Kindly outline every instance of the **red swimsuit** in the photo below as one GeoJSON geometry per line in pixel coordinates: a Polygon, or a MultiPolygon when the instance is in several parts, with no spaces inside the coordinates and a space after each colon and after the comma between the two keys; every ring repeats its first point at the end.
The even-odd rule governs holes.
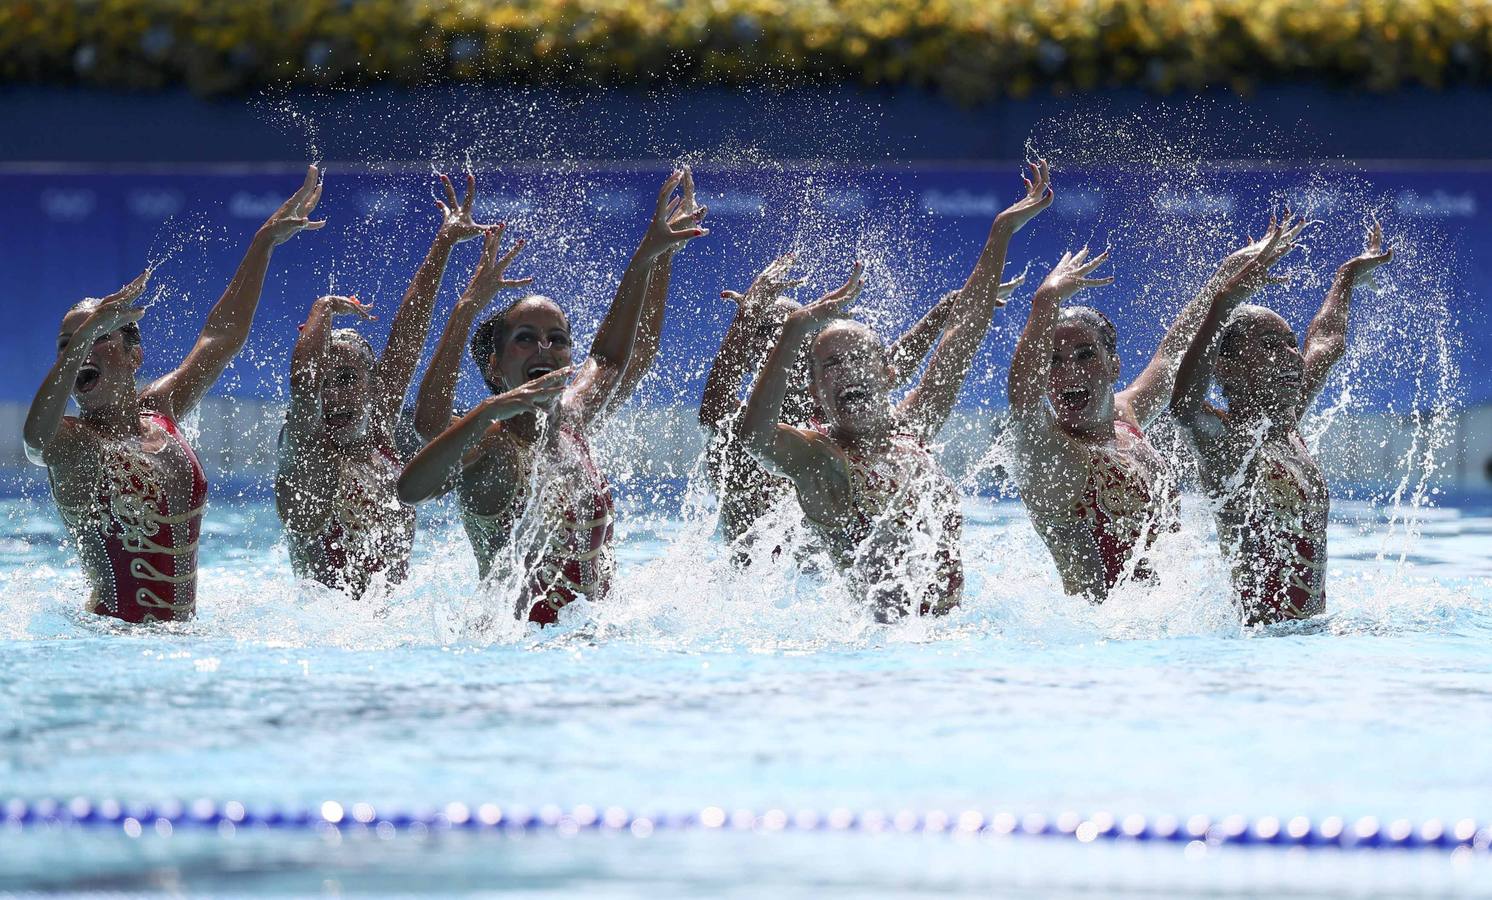
{"type": "Polygon", "coordinates": [[[308,559],[314,572],[331,579],[340,587],[350,587],[360,592],[365,589],[372,573],[385,571],[389,583],[397,584],[406,579],[414,528],[414,509],[395,500],[394,486],[402,467],[398,454],[390,447],[380,446],[370,455],[367,467],[343,462],[339,472],[335,512],[318,533],[306,541],[292,538],[292,542],[311,545],[296,548],[300,557],[308,559]]]}
{"type": "MultiPolygon", "coordinates": [[[[1083,496],[1073,509],[1074,516],[1088,523],[1104,567],[1106,588],[1112,589],[1122,576],[1143,536],[1146,550],[1155,539],[1158,500],[1174,508],[1179,492],[1173,480],[1165,497],[1157,498],[1154,493],[1158,476],[1165,471],[1164,462],[1149,444],[1140,430],[1127,422],[1116,420],[1115,426],[1129,437],[1137,454],[1117,453],[1106,447],[1093,447],[1088,464],[1088,477],[1083,496]],[[1135,455],[1143,455],[1149,464],[1142,464],[1135,455]]],[[[1135,562],[1132,578],[1145,580],[1154,574],[1144,557],[1135,562]]]]}
{"type": "Polygon", "coordinates": [[[59,511],[78,543],[80,555],[95,579],[92,612],[134,622],[185,620],[194,614],[197,567],[197,548],[207,488],[206,477],[196,455],[180,433],[175,422],[160,412],[142,412],[141,416],[162,428],[176,445],[191,469],[192,491],[185,509],[175,510],[160,483],[153,457],[117,441],[104,441],[101,454],[101,483],[94,501],[74,506],[58,503],[59,511]]]}
{"type": "MultiPolygon", "coordinates": [[[[572,427],[561,425],[557,436],[560,444],[557,457],[575,464],[560,471],[547,467],[537,475],[543,482],[535,499],[520,491],[509,511],[488,515],[465,512],[465,521],[484,573],[491,565],[494,555],[490,549],[498,541],[492,530],[502,528],[513,529],[515,536],[536,527],[525,556],[528,621],[549,625],[557,621],[559,609],[583,595],[595,602],[608,596],[615,567],[613,548],[613,501],[607,482],[592,458],[586,438],[572,427]],[[531,521],[524,519],[528,511],[537,517],[531,521]]],[[[519,452],[529,456],[528,473],[535,473],[532,449],[520,447],[519,452]]]]}
{"type": "MultiPolygon", "coordinates": [[[[1242,529],[1225,540],[1235,550],[1234,579],[1248,624],[1268,623],[1306,617],[1320,611],[1325,605],[1324,574],[1326,562],[1325,531],[1329,496],[1320,471],[1300,464],[1276,444],[1266,443],[1260,450],[1254,482],[1230,498],[1219,522],[1221,531],[1225,521],[1239,522],[1242,529]]],[[[1311,460],[1306,447],[1297,433],[1289,438],[1297,459],[1311,460]]]]}
{"type": "MultiPolygon", "coordinates": [[[[916,611],[922,615],[945,612],[960,601],[965,580],[959,548],[963,522],[957,491],[922,442],[912,435],[896,434],[885,452],[872,457],[845,450],[849,465],[851,520],[821,523],[804,516],[841,571],[847,573],[857,592],[868,596],[891,589],[886,601],[898,606],[901,587],[884,584],[888,579],[908,583],[917,592],[916,611]]],[[[878,613],[895,614],[898,610],[878,609],[878,613]]]]}

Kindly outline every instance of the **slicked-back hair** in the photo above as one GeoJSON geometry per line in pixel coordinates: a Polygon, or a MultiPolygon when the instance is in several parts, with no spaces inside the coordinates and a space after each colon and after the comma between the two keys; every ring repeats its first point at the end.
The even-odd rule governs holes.
{"type": "MultiPolygon", "coordinates": [[[[495,395],[503,393],[508,389],[489,376],[488,369],[489,362],[494,353],[498,352],[505,342],[509,332],[508,316],[517,306],[531,299],[541,299],[553,303],[551,299],[538,294],[530,294],[517,298],[499,311],[487,317],[476,326],[469,341],[469,351],[488,390],[495,395]]],[[[564,318],[568,328],[568,317],[564,318]]]]}
{"type": "Polygon", "coordinates": [[[1239,343],[1243,338],[1249,324],[1262,312],[1269,312],[1268,308],[1253,304],[1240,304],[1230,315],[1219,335],[1218,342],[1218,353],[1220,357],[1235,358],[1239,355],[1239,343]]]}
{"type": "Polygon", "coordinates": [[[335,346],[350,346],[359,357],[364,360],[370,372],[376,368],[377,360],[376,355],[370,343],[364,336],[354,329],[350,328],[338,328],[333,330],[330,336],[330,345],[335,346]]]}
{"type": "Polygon", "coordinates": [[[1117,331],[1111,320],[1097,309],[1082,305],[1063,306],[1059,311],[1057,323],[1074,322],[1091,328],[1097,332],[1101,342],[1111,356],[1117,354],[1117,331]]]}

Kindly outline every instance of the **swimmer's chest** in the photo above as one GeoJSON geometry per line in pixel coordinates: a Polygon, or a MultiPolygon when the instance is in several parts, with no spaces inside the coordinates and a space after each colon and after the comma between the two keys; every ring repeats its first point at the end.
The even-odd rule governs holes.
{"type": "Polygon", "coordinates": [[[173,437],[162,424],[148,418],[142,418],[142,435],[124,438],[100,437],[98,482],[100,493],[136,495],[166,500],[173,515],[190,509],[200,470],[198,464],[182,442],[173,437]]]}

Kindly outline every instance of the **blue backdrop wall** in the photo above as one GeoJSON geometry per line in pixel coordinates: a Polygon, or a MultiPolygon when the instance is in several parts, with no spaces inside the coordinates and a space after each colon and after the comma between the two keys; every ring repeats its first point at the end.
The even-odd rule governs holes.
{"type": "MultiPolygon", "coordinates": [[[[1411,246],[1416,289],[1444,294],[1418,298],[1427,305],[1447,302],[1470,335],[1482,328],[1478,305],[1492,278],[1474,250],[1492,238],[1492,177],[1482,171],[1408,168],[1320,171],[1208,169],[1179,181],[1159,182],[1122,167],[1059,170],[1056,206],[1017,237],[1008,273],[1033,263],[1027,293],[1065,247],[1112,244],[1117,285],[1087,296],[1118,322],[1127,360],[1149,353],[1167,322],[1217,257],[1267,218],[1271,193],[1279,191],[1324,218],[1294,285],[1269,296],[1303,330],[1336,264],[1356,251],[1362,209],[1377,208],[1393,238],[1411,246]]],[[[713,231],[678,259],[657,395],[667,402],[695,397],[730,311],[719,290],[744,288],[759,265],[792,246],[802,251],[808,294],[833,284],[857,257],[870,263],[867,313],[890,333],[905,325],[943,291],[961,284],[997,211],[1017,195],[1017,165],[1013,163],[841,169],[787,167],[769,171],[701,165],[696,172],[713,231]]],[[[0,333],[0,400],[25,401],[53,357],[59,316],[78,297],[104,295],[155,261],[160,294],[145,321],[149,373],[182,357],[207,309],[229,279],[251,232],[298,183],[297,170],[110,171],[29,169],[0,172],[0,279],[6,326],[0,333]]],[[[329,227],[300,236],[277,251],[249,353],[221,388],[229,393],[279,397],[290,345],[311,298],[330,291],[353,293],[391,312],[434,231],[433,178],[425,171],[356,171],[331,164],[320,211],[329,227]]],[[[482,172],[479,218],[511,221],[510,231],[532,241],[513,271],[537,277],[534,289],[555,296],[572,309],[578,336],[587,339],[644,224],[664,170],[659,166],[482,172]]],[[[969,397],[1002,403],[999,373],[1024,307],[1018,299],[982,357],[988,369],[969,397]]],[[[1415,389],[1416,369],[1385,364],[1365,392],[1380,402],[1408,403],[1415,389]]],[[[1476,349],[1462,357],[1468,401],[1492,399],[1492,367],[1476,349]]],[[[440,313],[448,309],[470,270],[476,243],[461,248],[447,276],[440,313]]],[[[367,328],[377,344],[387,317],[367,328]]]]}
{"type": "MultiPolygon", "coordinates": [[[[1127,368],[1135,372],[1179,306],[1219,257],[1262,226],[1272,203],[1289,201],[1323,220],[1297,264],[1295,283],[1267,297],[1303,330],[1335,265],[1357,250],[1363,214],[1375,210],[1403,253],[1385,308],[1362,299],[1354,318],[1357,342],[1375,358],[1357,399],[1401,410],[1424,390],[1426,335],[1453,319],[1467,349],[1456,353],[1468,403],[1492,400],[1492,368],[1478,342],[1492,272],[1479,253],[1492,234],[1492,94],[1468,91],[1375,96],[1284,87],[1258,96],[1161,99],[1137,92],[1030,99],[965,110],[914,92],[817,89],[782,95],[748,91],[586,95],[450,86],[420,90],[373,89],[339,95],[206,102],[181,93],[129,94],[50,88],[0,88],[0,306],[0,402],[26,402],[51,358],[61,311],[81,296],[104,294],[155,261],[160,295],[145,322],[148,374],[181,357],[258,223],[296,186],[305,158],[329,159],[322,232],[300,236],[277,252],[250,350],[220,387],[226,393],[278,398],[295,329],[311,299],[332,289],[393,307],[434,230],[432,159],[454,168],[475,157],[482,183],[481,218],[507,221],[532,244],[515,268],[570,308],[581,340],[587,339],[641,230],[668,159],[692,154],[714,232],[680,257],[654,399],[693,403],[730,311],[719,290],[744,288],[755,269],[789,247],[800,250],[811,291],[828,287],[859,257],[871,265],[866,313],[890,335],[964,278],[994,214],[1019,191],[1015,161],[1033,146],[1057,160],[1058,202],[1016,240],[1008,273],[1032,264],[1030,289],[1063,249],[1087,243],[1113,246],[1117,284],[1090,297],[1118,322],[1127,368]],[[592,159],[646,159],[641,163],[585,162],[592,159]],[[780,162],[805,156],[832,163],[780,162]]],[[[1003,405],[1003,368],[1024,310],[1019,300],[991,337],[968,400],[1003,405]]],[[[467,244],[452,262],[438,316],[442,316],[467,276],[477,248],[467,244]]]]}

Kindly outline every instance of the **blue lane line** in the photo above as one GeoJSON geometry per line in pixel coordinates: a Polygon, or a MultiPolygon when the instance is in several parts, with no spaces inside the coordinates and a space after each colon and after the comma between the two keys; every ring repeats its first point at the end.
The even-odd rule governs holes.
{"type": "Polygon", "coordinates": [[[239,828],[372,831],[382,836],[438,830],[497,831],[551,831],[568,836],[589,830],[625,831],[642,838],[659,831],[714,830],[772,832],[800,831],[1054,837],[1089,843],[1101,840],[1169,843],[1360,849],[1422,849],[1487,851],[1492,845],[1492,826],[1468,818],[1456,821],[1399,819],[1384,823],[1371,816],[1350,822],[1336,816],[1318,819],[1232,816],[1226,818],[1157,816],[1065,813],[1058,815],[936,811],[768,810],[705,808],[689,812],[635,813],[620,807],[509,807],[457,803],[411,810],[376,809],[371,804],[325,801],[317,807],[273,807],[203,799],[189,803],[133,804],[79,797],[73,799],[7,800],[0,804],[0,829],[42,829],[50,827],[117,827],[133,838],[150,831],[169,837],[178,827],[232,834],[239,828]]]}

